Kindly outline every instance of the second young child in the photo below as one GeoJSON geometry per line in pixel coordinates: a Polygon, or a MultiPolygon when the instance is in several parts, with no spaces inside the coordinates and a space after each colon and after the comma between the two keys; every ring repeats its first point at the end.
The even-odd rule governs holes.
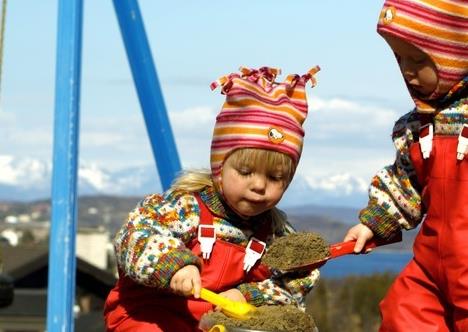
{"type": "Polygon", "coordinates": [[[411,229],[422,223],[414,244],[414,257],[396,279],[380,306],[382,317],[381,332],[434,331],[468,331],[468,156],[468,19],[468,1],[462,0],[386,0],[380,17],[378,30],[393,50],[410,93],[415,102],[416,108],[398,120],[393,129],[393,140],[397,150],[396,162],[385,168],[374,177],[369,192],[370,199],[367,207],[362,210],[360,216],[361,224],[354,226],[346,235],[345,240],[357,239],[355,251],[360,252],[365,242],[374,235],[383,238],[390,238],[400,233],[402,229],[411,229]]]}

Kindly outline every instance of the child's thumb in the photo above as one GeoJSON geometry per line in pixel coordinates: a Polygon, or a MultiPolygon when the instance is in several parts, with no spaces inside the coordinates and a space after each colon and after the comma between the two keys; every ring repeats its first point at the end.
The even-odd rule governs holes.
{"type": "Polygon", "coordinates": [[[367,240],[365,237],[361,236],[362,237],[358,237],[358,238],[355,245],[354,250],[355,253],[361,253],[361,252],[363,249],[367,240]]]}
{"type": "Polygon", "coordinates": [[[193,295],[197,300],[200,296],[201,286],[201,282],[200,278],[194,278],[196,279],[192,279],[192,291],[193,295]]]}

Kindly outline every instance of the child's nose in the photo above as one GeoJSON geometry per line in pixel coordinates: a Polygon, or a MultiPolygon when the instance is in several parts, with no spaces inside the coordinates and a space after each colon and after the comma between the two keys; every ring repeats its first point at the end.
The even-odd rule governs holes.
{"type": "Polygon", "coordinates": [[[256,175],[253,177],[252,186],[252,190],[259,192],[264,192],[266,187],[266,183],[267,181],[265,176],[260,175],[256,175]]]}

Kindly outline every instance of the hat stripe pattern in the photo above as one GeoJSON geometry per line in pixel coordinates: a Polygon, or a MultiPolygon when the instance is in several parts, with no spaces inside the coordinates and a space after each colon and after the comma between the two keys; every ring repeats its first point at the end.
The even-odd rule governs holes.
{"type": "MultiPolygon", "coordinates": [[[[225,160],[224,156],[234,151],[231,146],[235,145],[240,146],[244,148],[266,148],[264,143],[263,145],[261,141],[263,135],[251,135],[251,139],[240,139],[237,137],[233,137],[232,139],[228,139],[222,144],[217,144],[212,147],[218,149],[218,154],[212,156],[212,163],[221,163],[225,160]]],[[[285,143],[279,152],[282,152],[289,155],[293,154],[297,154],[297,145],[285,143]]],[[[214,175],[219,175],[220,173],[215,172],[214,175]]]]}
{"type": "MultiPolygon", "coordinates": [[[[218,136],[223,136],[223,141],[218,145],[219,142],[214,142],[212,146],[222,146],[228,143],[230,144],[233,142],[227,142],[230,140],[236,139],[240,141],[245,140],[241,135],[248,135],[252,137],[256,136],[256,139],[263,138],[265,135],[265,129],[260,127],[265,124],[262,122],[251,123],[257,127],[253,128],[245,126],[244,128],[239,128],[235,126],[226,127],[217,129],[214,134],[218,136]]],[[[286,130],[282,130],[285,137],[285,141],[282,145],[289,145],[296,146],[302,143],[302,135],[286,130]]]]}
{"type": "MultiPolygon", "coordinates": [[[[240,101],[231,103],[229,105],[225,105],[225,109],[227,110],[227,114],[230,111],[236,112],[240,108],[238,107],[243,107],[247,111],[251,110],[255,112],[256,111],[265,112],[271,114],[268,110],[275,106],[276,110],[285,113],[287,117],[289,117],[293,125],[302,119],[301,115],[303,114],[300,109],[295,109],[283,103],[272,102],[271,104],[263,102],[259,102],[247,96],[240,101]]],[[[289,119],[284,119],[285,122],[289,119]]]]}
{"type": "MultiPolygon", "coordinates": [[[[283,120],[274,115],[270,117],[268,122],[269,126],[284,126],[284,128],[289,130],[292,132],[296,132],[298,136],[303,136],[303,131],[299,128],[295,127],[294,124],[287,120],[290,120],[285,118],[285,121],[280,121],[283,120]]],[[[232,128],[231,130],[235,132],[238,121],[234,120],[235,121],[229,121],[229,119],[225,119],[225,121],[216,128],[215,132],[221,131],[224,128],[232,128]]],[[[251,116],[247,115],[245,120],[248,121],[251,125],[255,125],[257,127],[265,124],[264,118],[256,116],[251,116]]],[[[267,115],[268,117],[268,112],[259,112],[267,115]]],[[[249,128],[249,125],[246,125],[245,128],[249,128]]]]}
{"type": "Polygon", "coordinates": [[[441,96],[440,91],[446,91],[462,80],[468,73],[468,1],[448,0],[386,0],[377,27],[379,33],[384,32],[403,39],[418,47],[432,58],[439,72],[439,86],[429,99],[434,99],[441,96]]]}
{"type": "Polygon", "coordinates": [[[311,79],[314,84],[313,75],[320,69],[316,66],[306,74],[301,76],[297,75],[291,76],[284,82],[275,82],[276,76],[280,73],[279,69],[264,67],[257,69],[241,67],[239,73],[234,73],[223,77],[210,85],[212,89],[222,85],[222,93],[226,95],[226,99],[216,120],[211,147],[211,167],[214,181],[220,181],[221,171],[222,166],[227,157],[234,151],[241,148],[259,148],[272,150],[284,153],[290,156],[296,166],[302,150],[304,132],[302,126],[308,111],[305,89],[305,83],[311,79]]]}

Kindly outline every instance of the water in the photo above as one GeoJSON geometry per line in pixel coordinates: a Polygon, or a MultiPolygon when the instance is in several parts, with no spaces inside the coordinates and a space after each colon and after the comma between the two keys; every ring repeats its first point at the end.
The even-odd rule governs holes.
{"type": "Polygon", "coordinates": [[[375,273],[391,272],[397,274],[402,270],[413,256],[411,252],[373,252],[366,255],[348,255],[329,260],[325,265],[320,268],[321,276],[327,278],[336,278],[345,277],[351,275],[367,275],[375,273]]]}

